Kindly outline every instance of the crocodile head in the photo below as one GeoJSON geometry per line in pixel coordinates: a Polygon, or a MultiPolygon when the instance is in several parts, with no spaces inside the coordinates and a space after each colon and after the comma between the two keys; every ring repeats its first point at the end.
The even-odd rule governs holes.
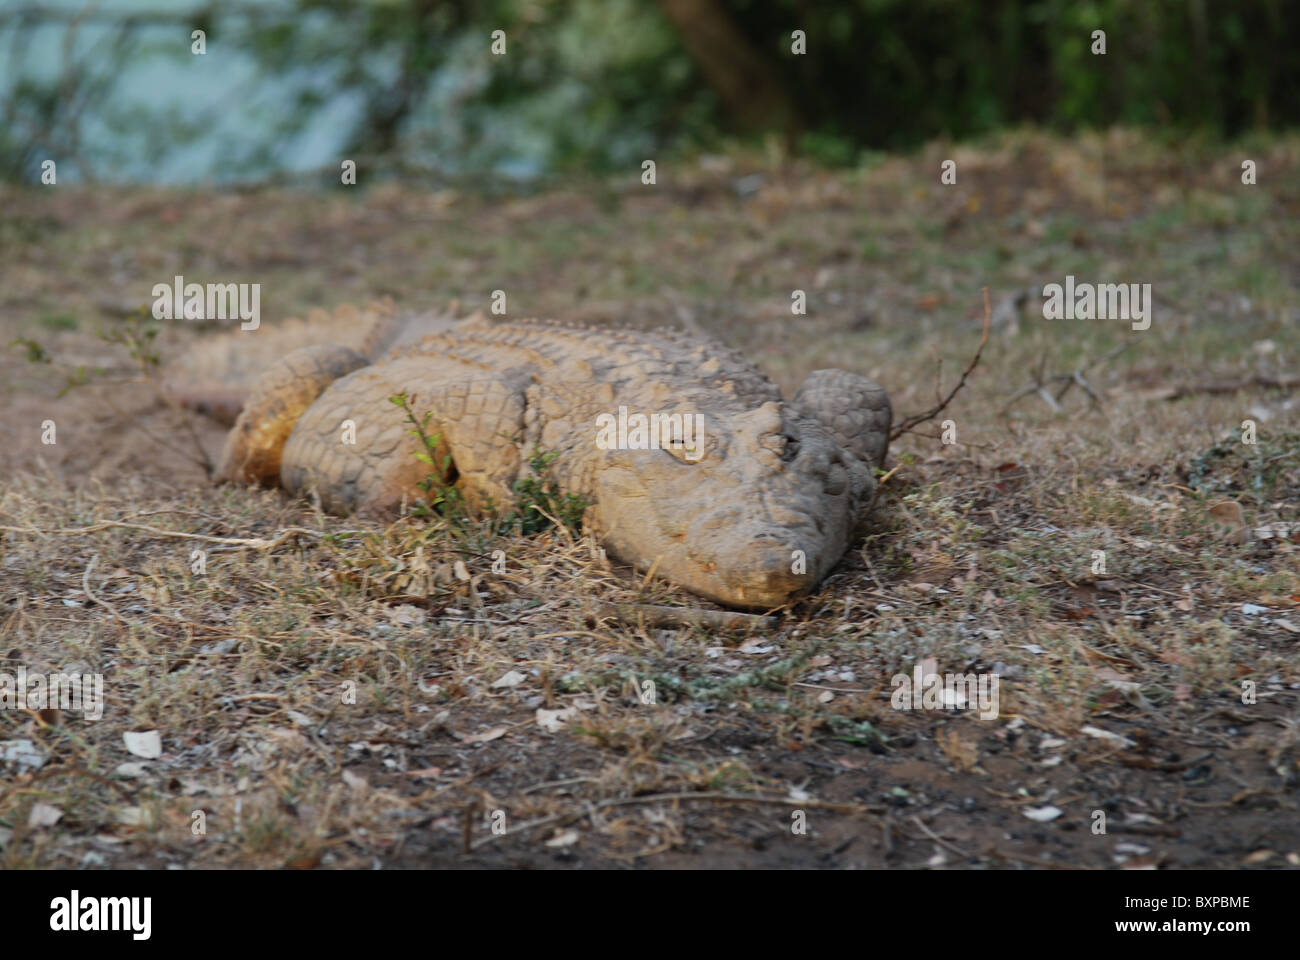
{"type": "Polygon", "coordinates": [[[593,524],[611,554],[723,604],[750,609],[776,608],[816,585],[843,555],[860,511],[874,498],[876,480],[867,464],[840,446],[821,423],[787,405],[769,401],[754,409],[702,414],[702,448],[693,456],[679,444],[666,449],[608,450],[596,478],[593,524]]]}

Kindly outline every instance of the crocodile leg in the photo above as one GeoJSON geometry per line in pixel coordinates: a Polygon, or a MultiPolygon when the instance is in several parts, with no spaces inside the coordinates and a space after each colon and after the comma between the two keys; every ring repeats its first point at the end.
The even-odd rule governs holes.
{"type": "Polygon", "coordinates": [[[370,363],[365,357],[346,347],[316,345],[294,350],[275,363],[258,378],[226,440],[215,477],[220,482],[241,482],[275,486],[279,481],[283,448],[298,419],[329,385],[337,379],[370,363]]]}
{"type": "Polygon", "coordinates": [[[811,372],[800,387],[794,399],[794,406],[820,420],[844,448],[862,459],[873,468],[881,467],[888,447],[892,413],[889,399],[883,388],[866,378],[838,369],[824,369],[811,372]]]}
{"type": "Polygon", "coordinates": [[[521,471],[520,439],[524,428],[526,376],[497,371],[459,359],[424,354],[392,359],[360,369],[332,383],[299,419],[284,449],[280,481],[287,491],[300,495],[315,491],[327,511],[384,516],[423,495],[418,484],[432,472],[417,456],[423,447],[404,411],[389,399],[404,391],[409,407],[429,437],[441,437],[434,460],[440,467],[447,454],[453,459],[452,476],[471,510],[507,507],[514,497],[512,486],[521,471]]]}

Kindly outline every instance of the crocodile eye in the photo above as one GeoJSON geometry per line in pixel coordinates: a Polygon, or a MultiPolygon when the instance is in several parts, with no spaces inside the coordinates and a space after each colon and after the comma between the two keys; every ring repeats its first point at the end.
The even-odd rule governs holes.
{"type": "Polygon", "coordinates": [[[661,447],[670,455],[682,463],[695,464],[707,457],[709,445],[703,438],[698,438],[688,441],[678,438],[662,442],[661,447]]]}

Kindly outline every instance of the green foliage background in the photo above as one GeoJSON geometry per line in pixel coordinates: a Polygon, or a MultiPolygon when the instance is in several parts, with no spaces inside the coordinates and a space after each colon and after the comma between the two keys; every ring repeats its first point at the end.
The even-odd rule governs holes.
{"type": "MultiPolygon", "coordinates": [[[[219,3],[193,10],[115,11],[107,0],[96,20],[111,27],[111,40],[69,74],[41,81],[22,74],[0,90],[0,177],[35,180],[41,158],[79,143],[74,125],[114,104],[114,79],[147,58],[191,59],[186,44],[159,41],[158,29],[206,28],[210,48],[242,50],[280,93],[222,159],[248,176],[273,175],[284,168],[284,147],[329,103],[354,104],[342,152],[398,168],[432,164],[449,173],[540,173],[625,167],[653,150],[714,147],[721,138],[780,135],[789,147],[830,163],[855,163],[866,150],[905,148],[935,137],[965,138],[1007,125],[1033,123],[1061,130],[1120,123],[1232,138],[1248,129],[1294,126],[1300,113],[1300,3],[1263,0],[697,0],[734,27],[780,95],[766,123],[738,124],[736,104],[709,83],[699,49],[689,51],[665,0],[292,0],[259,4],[219,3]],[[505,30],[509,54],[491,56],[490,35],[505,30]],[[1094,29],[1106,30],[1107,56],[1090,53],[1094,29]],[[807,55],[791,54],[791,32],[807,33],[807,55]]],[[[158,150],[204,138],[211,125],[141,105],[116,108],[121,127],[146,135],[158,150]]],[[[23,31],[69,19],[66,11],[37,7],[0,8],[0,48],[20,49],[23,31]]]]}

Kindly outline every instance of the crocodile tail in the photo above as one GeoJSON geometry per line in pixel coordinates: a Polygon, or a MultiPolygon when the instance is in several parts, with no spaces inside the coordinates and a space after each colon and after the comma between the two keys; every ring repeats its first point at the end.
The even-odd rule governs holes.
{"type": "Polygon", "coordinates": [[[293,351],[301,347],[338,345],[372,361],[403,335],[407,318],[398,313],[391,299],[386,298],[359,309],[346,304],[331,312],[317,309],[309,312],[305,318],[290,318],[277,326],[264,325],[249,331],[239,330],[207,338],[166,368],[162,386],[164,395],[180,406],[206,415],[229,427],[234,423],[265,372],[293,351]]]}
{"type": "Polygon", "coordinates": [[[330,384],[342,376],[369,365],[371,359],[347,347],[335,345],[316,345],[293,350],[263,373],[252,390],[227,438],[214,478],[219,482],[237,482],[273,486],[279,483],[283,448],[299,418],[330,384]]]}

